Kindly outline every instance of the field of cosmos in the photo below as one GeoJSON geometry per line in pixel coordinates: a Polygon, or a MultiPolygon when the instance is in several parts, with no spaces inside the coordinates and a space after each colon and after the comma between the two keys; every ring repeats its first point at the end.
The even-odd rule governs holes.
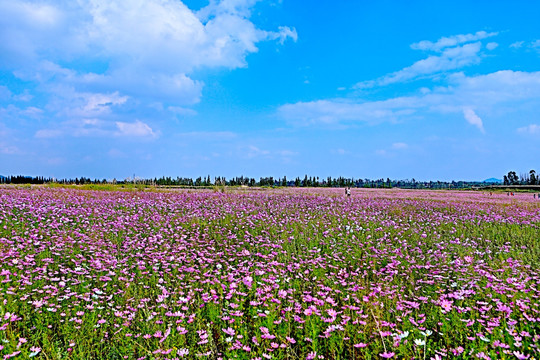
{"type": "Polygon", "coordinates": [[[527,192],[514,194],[478,192],[353,189],[349,199],[342,189],[279,188],[267,189],[96,191],[64,188],[4,186],[0,188],[0,358],[71,359],[405,359],[540,359],[540,201],[527,192]]]}

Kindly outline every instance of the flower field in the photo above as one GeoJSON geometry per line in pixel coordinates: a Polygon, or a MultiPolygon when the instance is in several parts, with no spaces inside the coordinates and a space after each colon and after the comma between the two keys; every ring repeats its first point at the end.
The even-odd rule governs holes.
{"type": "Polygon", "coordinates": [[[540,359],[540,201],[529,194],[508,195],[473,192],[446,192],[353,189],[351,198],[346,198],[342,189],[289,189],[219,192],[89,191],[66,189],[0,187],[0,359],[16,358],[63,359],[435,359],[540,359]]]}

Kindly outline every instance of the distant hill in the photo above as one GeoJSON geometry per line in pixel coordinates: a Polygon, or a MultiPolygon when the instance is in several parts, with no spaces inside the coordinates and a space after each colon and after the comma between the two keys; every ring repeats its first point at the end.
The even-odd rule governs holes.
{"type": "Polygon", "coordinates": [[[490,178],[485,180],[484,179],[483,183],[501,183],[504,182],[500,179],[492,178],[490,178]]]}

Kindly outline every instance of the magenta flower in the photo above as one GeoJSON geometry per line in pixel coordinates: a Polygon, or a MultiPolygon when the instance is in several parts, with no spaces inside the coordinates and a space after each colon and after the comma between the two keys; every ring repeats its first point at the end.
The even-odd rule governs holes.
{"type": "Polygon", "coordinates": [[[226,329],[222,329],[222,331],[226,334],[230,336],[234,336],[235,334],[235,330],[229,327],[226,329]]]}
{"type": "Polygon", "coordinates": [[[530,355],[526,355],[517,351],[513,351],[513,353],[516,357],[519,360],[525,360],[530,358],[530,355]]]}

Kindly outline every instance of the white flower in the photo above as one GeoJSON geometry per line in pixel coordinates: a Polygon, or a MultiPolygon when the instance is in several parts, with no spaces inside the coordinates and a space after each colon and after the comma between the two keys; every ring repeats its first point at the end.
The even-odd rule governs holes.
{"type": "Polygon", "coordinates": [[[178,356],[182,357],[189,354],[189,349],[185,348],[181,348],[183,349],[179,349],[177,353],[178,356]]]}
{"type": "Polygon", "coordinates": [[[425,341],[421,339],[415,339],[414,341],[417,346],[421,346],[425,345],[425,341]]]}

